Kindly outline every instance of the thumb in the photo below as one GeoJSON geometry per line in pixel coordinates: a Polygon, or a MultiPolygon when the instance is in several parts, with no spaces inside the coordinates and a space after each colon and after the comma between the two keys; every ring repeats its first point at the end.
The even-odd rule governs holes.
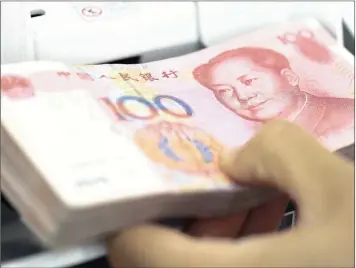
{"type": "Polygon", "coordinates": [[[328,217],[329,213],[340,207],[340,202],[346,202],[351,209],[353,194],[353,178],[354,168],[352,164],[346,162],[323,147],[319,142],[296,125],[284,120],[276,120],[264,125],[258,134],[244,146],[238,150],[233,151],[221,158],[221,168],[230,176],[243,184],[260,185],[272,185],[289,194],[297,203],[300,208],[301,220],[308,218],[319,218],[323,216],[328,217]]]}

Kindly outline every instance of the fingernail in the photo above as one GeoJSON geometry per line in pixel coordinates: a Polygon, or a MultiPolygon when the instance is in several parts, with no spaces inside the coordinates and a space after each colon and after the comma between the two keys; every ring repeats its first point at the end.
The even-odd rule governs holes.
{"type": "Polygon", "coordinates": [[[269,185],[256,181],[247,174],[240,169],[238,169],[239,164],[242,164],[237,162],[241,160],[238,159],[239,150],[238,149],[234,149],[232,150],[228,150],[223,153],[220,157],[219,166],[222,172],[226,174],[228,176],[237,184],[244,187],[268,187],[269,189],[269,185]]]}

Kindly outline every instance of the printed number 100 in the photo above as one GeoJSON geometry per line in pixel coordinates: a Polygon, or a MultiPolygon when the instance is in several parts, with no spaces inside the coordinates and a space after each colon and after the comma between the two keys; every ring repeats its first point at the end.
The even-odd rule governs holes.
{"type": "Polygon", "coordinates": [[[108,98],[101,98],[100,100],[113,112],[117,115],[120,120],[127,120],[128,118],[142,120],[147,120],[152,119],[159,116],[159,110],[174,117],[185,118],[193,116],[193,111],[191,107],[186,103],[180,99],[176,97],[168,95],[158,95],[153,98],[152,102],[151,102],[144,98],[136,96],[123,96],[117,99],[115,103],[111,102],[108,98]],[[147,108],[148,114],[144,115],[140,115],[135,112],[130,110],[126,107],[127,102],[134,102],[138,104],[142,105],[147,108]],[[179,106],[181,111],[179,112],[173,111],[164,105],[164,101],[168,100],[173,102],[179,106]]]}

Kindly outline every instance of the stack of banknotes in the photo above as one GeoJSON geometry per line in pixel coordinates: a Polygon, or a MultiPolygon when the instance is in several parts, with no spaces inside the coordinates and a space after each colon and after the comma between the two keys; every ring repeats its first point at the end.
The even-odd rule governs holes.
{"type": "Polygon", "coordinates": [[[81,65],[71,66],[56,62],[26,62],[1,66],[1,178],[1,189],[21,215],[24,221],[44,244],[51,246],[67,245],[104,237],[107,233],[129,225],[161,218],[219,216],[261,204],[275,193],[271,190],[242,187],[232,182],[219,169],[219,156],[227,150],[243,146],[265,122],[278,118],[292,121],[305,129],[332,152],[354,143],[354,57],[340,46],[325,28],[314,19],[287,22],[247,34],[192,54],[146,64],[124,65],[81,65]]]}

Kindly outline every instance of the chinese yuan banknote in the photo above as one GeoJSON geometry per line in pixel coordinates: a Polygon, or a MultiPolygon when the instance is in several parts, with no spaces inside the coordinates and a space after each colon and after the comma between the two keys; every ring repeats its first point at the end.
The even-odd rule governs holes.
{"type": "Polygon", "coordinates": [[[1,88],[3,103],[2,123],[19,140],[23,139],[23,146],[43,167],[43,172],[49,175],[53,187],[75,198],[88,195],[87,201],[119,195],[126,196],[151,193],[155,191],[189,191],[219,189],[232,189],[231,183],[219,170],[219,155],[227,149],[242,146],[254,135],[261,125],[276,118],[284,118],[300,125],[332,151],[354,143],[354,85],[353,56],[339,46],[328,32],[315,19],[292,22],[244,35],[227,42],[189,55],[145,64],[129,65],[94,65],[72,66],[48,62],[26,63],[5,66],[1,78],[1,88]],[[50,170],[61,170],[56,174],[50,170]]]}

